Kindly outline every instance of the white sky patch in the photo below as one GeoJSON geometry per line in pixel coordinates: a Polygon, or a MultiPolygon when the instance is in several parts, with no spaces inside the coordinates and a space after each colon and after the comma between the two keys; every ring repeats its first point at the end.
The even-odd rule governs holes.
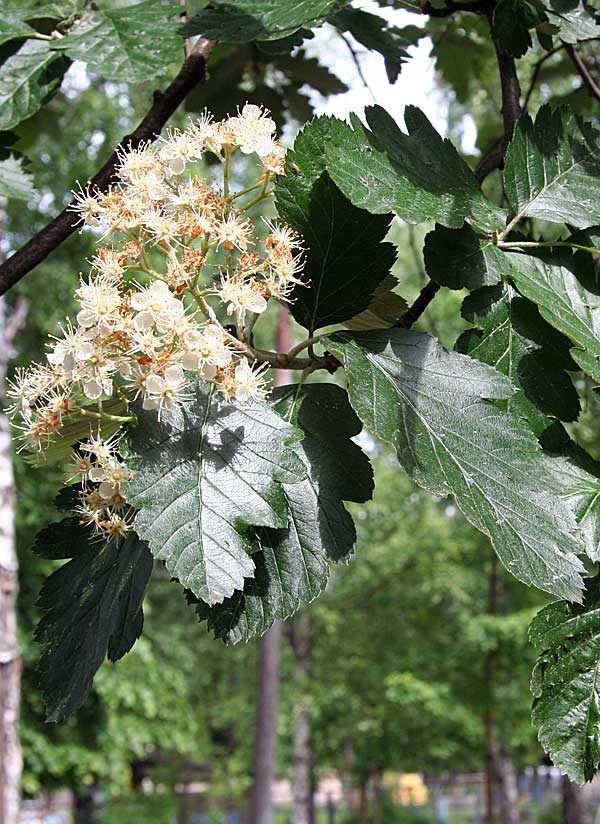
{"type": "MultiPolygon", "coordinates": [[[[448,107],[443,95],[436,86],[434,62],[430,55],[432,44],[430,38],[424,38],[415,46],[408,49],[411,59],[403,65],[398,81],[391,86],[386,75],[383,57],[376,53],[369,52],[360,44],[352,40],[368,89],[364,85],[352,58],[347,45],[333,27],[324,26],[312,40],[306,41],[304,46],[307,56],[316,58],[336,74],[349,86],[349,92],[326,97],[314,92],[309,96],[317,114],[326,114],[345,119],[352,111],[364,119],[364,107],[377,103],[387,110],[396,121],[402,123],[406,105],[417,105],[427,116],[438,130],[444,132],[446,128],[448,107]]],[[[408,25],[423,26],[423,17],[403,10],[383,9],[371,2],[360,3],[362,9],[383,17],[391,24],[400,27],[408,25]]]]}
{"type": "MultiPolygon", "coordinates": [[[[382,55],[368,51],[348,35],[358,59],[367,89],[358,71],[347,45],[332,26],[323,26],[313,39],[305,42],[304,46],[307,56],[316,58],[340,78],[349,88],[348,92],[327,97],[311,90],[309,97],[317,115],[325,114],[345,119],[354,111],[364,121],[364,108],[377,103],[386,109],[396,122],[403,124],[405,106],[413,105],[421,109],[439,132],[443,135],[447,133],[448,115],[448,95],[438,88],[435,75],[435,63],[431,56],[432,44],[430,37],[425,37],[415,46],[408,49],[410,60],[404,63],[398,79],[394,85],[389,84],[382,55]]],[[[381,7],[371,0],[362,0],[356,7],[382,17],[391,25],[401,28],[409,25],[422,27],[426,24],[423,16],[403,10],[381,7]]],[[[471,115],[466,115],[462,122],[461,150],[466,153],[476,155],[477,127],[471,115]]]]}

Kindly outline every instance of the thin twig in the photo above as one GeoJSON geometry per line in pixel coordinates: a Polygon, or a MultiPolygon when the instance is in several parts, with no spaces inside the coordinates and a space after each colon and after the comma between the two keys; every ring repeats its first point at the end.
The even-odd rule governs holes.
{"type": "Polygon", "coordinates": [[[368,91],[374,103],[377,103],[377,99],[367,80],[361,67],[357,52],[356,52],[351,43],[343,33],[339,31],[339,35],[346,45],[351,55],[361,81],[366,90],[368,91]]]}
{"type": "Polygon", "coordinates": [[[423,288],[415,301],[398,321],[394,324],[394,328],[398,328],[407,329],[411,328],[424,312],[440,288],[438,284],[430,280],[423,288]]]}
{"type": "MultiPolygon", "coordinates": [[[[90,188],[94,191],[106,192],[113,181],[118,158],[117,152],[123,148],[135,147],[144,141],[155,140],[168,120],[191,91],[206,80],[206,62],[215,44],[212,40],[200,39],[197,43],[177,75],[164,92],[155,94],[152,107],[135,130],[131,134],[124,138],[108,160],[90,182],[90,188]]],[[[0,295],[5,293],[71,235],[77,229],[77,217],[70,207],[67,207],[6,261],[0,268],[0,295]]]]}
{"type": "Polygon", "coordinates": [[[555,54],[562,49],[564,44],[555,47],[548,52],[541,58],[536,63],[530,79],[529,86],[523,102],[523,112],[527,111],[528,106],[533,92],[537,83],[541,69],[546,61],[555,54]]]}
{"type": "Polygon", "coordinates": [[[597,99],[600,103],[600,87],[592,75],[581,57],[571,44],[563,43],[564,48],[572,61],[576,69],[591,95],[597,99]]]}

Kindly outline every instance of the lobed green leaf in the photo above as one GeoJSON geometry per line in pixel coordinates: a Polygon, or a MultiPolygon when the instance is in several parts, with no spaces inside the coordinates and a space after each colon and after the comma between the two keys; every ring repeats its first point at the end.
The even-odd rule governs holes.
{"type": "Polygon", "coordinates": [[[286,175],[279,178],[276,187],[277,206],[280,217],[301,234],[307,248],[304,271],[305,283],[297,286],[292,293],[290,309],[296,320],[310,330],[347,320],[368,307],[375,289],[386,277],[395,260],[395,250],[392,244],[383,242],[393,215],[373,215],[354,206],[334,184],[325,167],[325,151],[334,121],[328,118],[319,118],[306,126],[296,139],[293,151],[288,152],[286,160],[286,175]]]}
{"type": "Polygon", "coordinates": [[[128,502],[137,507],[136,528],[141,537],[147,540],[154,557],[164,561],[169,572],[198,597],[210,604],[218,603],[244,587],[244,579],[254,576],[254,564],[251,555],[259,549],[255,536],[257,526],[284,528],[287,524],[287,503],[282,483],[294,484],[306,476],[306,469],[292,447],[302,435],[264,403],[254,402],[239,407],[219,401],[213,390],[198,381],[189,404],[158,417],[155,412],[139,411],[138,424],[130,437],[131,461],[136,473],[128,487],[128,502]]]}
{"type": "Polygon", "coordinates": [[[488,366],[461,355],[444,351],[432,338],[414,332],[397,329],[364,333],[338,333],[328,341],[329,348],[345,365],[350,401],[362,421],[376,436],[394,445],[400,462],[415,481],[437,496],[452,494],[467,519],[490,539],[503,564],[519,580],[571,600],[581,600],[583,566],[576,553],[586,551],[572,512],[557,494],[548,491],[546,459],[526,422],[488,403],[485,399],[507,399],[514,393],[509,379],[488,366]]]}

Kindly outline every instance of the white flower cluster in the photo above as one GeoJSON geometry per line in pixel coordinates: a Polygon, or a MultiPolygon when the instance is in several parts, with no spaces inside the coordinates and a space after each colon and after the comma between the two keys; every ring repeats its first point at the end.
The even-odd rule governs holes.
{"type": "Polygon", "coordinates": [[[80,503],[76,510],[83,524],[93,526],[97,532],[120,537],[124,537],[132,528],[134,512],[125,499],[125,488],[133,473],[118,459],[118,439],[114,437],[104,441],[99,435],[81,443],[74,455],[76,473],[81,482],[80,503]]]}
{"type": "MultiPolygon", "coordinates": [[[[155,145],[143,144],[120,154],[116,182],[107,193],[79,191],[76,208],[83,223],[104,232],[88,277],[81,277],[75,296],[81,307],[75,324],[68,321],[47,355],[47,362],[19,372],[9,390],[13,412],[25,446],[38,451],[60,436],[63,424],[88,418],[100,427],[103,418],[113,418],[102,405],[110,398],[122,401],[122,420],[128,420],[129,405],[140,397],[143,408],[163,412],[188,401],[189,374],[196,373],[212,383],[227,400],[242,402],[262,395],[266,362],[261,363],[250,343],[252,326],[271,298],[285,301],[300,279],[302,268],[300,239],[285,225],[254,226],[247,210],[271,194],[274,176],[283,172],[284,149],[274,136],[275,124],[261,108],[247,104],[238,115],[216,123],[206,116],[183,131],[174,130],[155,145]],[[260,178],[237,192],[231,189],[231,157],[237,152],[257,154],[260,162],[260,178]],[[191,167],[208,151],[223,164],[223,187],[218,189],[196,175],[191,167]],[[235,321],[236,335],[225,325],[228,317],[235,321]]],[[[91,466],[80,474],[85,483],[82,517],[111,532],[124,528],[114,495],[121,496],[121,488],[111,473],[121,471],[114,443],[106,460],[83,445],[82,466],[91,466]],[[100,483],[97,490],[90,491],[89,483],[100,483]]]]}

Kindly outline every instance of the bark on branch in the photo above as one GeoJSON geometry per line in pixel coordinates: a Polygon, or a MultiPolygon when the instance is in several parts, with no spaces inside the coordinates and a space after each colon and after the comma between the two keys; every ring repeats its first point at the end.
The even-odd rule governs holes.
{"type": "Polygon", "coordinates": [[[501,49],[496,49],[502,92],[502,112],[504,127],[504,144],[506,149],[513,136],[515,126],[522,113],[520,100],[521,92],[514,59],[509,53],[501,49]]]}
{"type": "MultiPolygon", "coordinates": [[[[114,178],[118,150],[123,147],[135,147],[144,141],[156,139],[166,123],[190,92],[206,80],[206,64],[215,42],[201,38],[187,58],[178,74],[164,91],[155,93],[152,107],[134,131],[124,138],[108,160],[90,182],[91,189],[106,192],[114,178]]],[[[76,230],[77,216],[67,207],[39,232],[0,266],[0,295],[4,294],[25,275],[41,262],[76,230]]]]}
{"type": "Polygon", "coordinates": [[[600,87],[594,78],[579,54],[572,45],[564,43],[564,47],[579,74],[588,90],[593,97],[600,102],[600,87]]]}

